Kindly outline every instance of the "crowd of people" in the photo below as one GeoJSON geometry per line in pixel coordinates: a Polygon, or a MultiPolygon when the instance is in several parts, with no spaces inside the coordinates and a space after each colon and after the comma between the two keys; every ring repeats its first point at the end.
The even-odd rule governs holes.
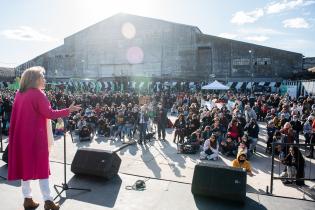
{"type": "MultiPolygon", "coordinates": [[[[314,143],[315,127],[315,108],[314,99],[310,96],[294,99],[276,94],[251,95],[249,94],[228,92],[220,95],[198,92],[192,93],[170,92],[172,91],[156,92],[149,96],[141,96],[134,92],[123,93],[119,92],[102,92],[98,93],[86,92],[70,92],[49,90],[46,94],[55,110],[67,107],[74,101],[82,106],[82,110],[74,113],[64,121],[60,118],[53,122],[54,135],[62,135],[65,128],[78,134],[81,140],[91,140],[94,135],[104,136],[114,140],[121,140],[125,138],[134,139],[140,144],[146,144],[148,140],[155,135],[157,140],[166,140],[166,128],[174,127],[173,140],[177,145],[179,153],[195,153],[200,152],[200,159],[217,160],[221,155],[235,157],[232,165],[236,167],[244,167],[251,176],[250,159],[255,155],[260,129],[258,122],[267,122],[267,146],[265,152],[268,154],[275,153],[287,168],[284,172],[287,177],[304,177],[302,170],[304,171],[304,159],[298,147],[281,144],[285,143],[300,143],[300,133],[305,136],[305,144],[314,143]],[[172,123],[168,116],[175,116],[176,120],[172,123]],[[272,147],[272,142],[279,143],[272,147]]],[[[2,119],[2,134],[7,135],[9,129],[10,115],[15,92],[8,90],[1,90],[0,105],[0,115],[2,119]]],[[[313,158],[313,145],[306,148],[309,158],[313,158]]]]}

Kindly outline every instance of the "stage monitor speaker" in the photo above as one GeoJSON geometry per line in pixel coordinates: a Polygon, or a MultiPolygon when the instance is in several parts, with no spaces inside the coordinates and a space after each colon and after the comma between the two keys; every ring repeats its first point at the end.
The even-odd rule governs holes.
{"type": "Polygon", "coordinates": [[[78,149],[72,162],[71,167],[71,171],[75,174],[87,175],[91,175],[105,178],[110,179],[118,173],[121,162],[120,157],[114,152],[104,150],[85,148],[81,149],[78,149]]]}
{"type": "Polygon", "coordinates": [[[199,163],[195,166],[191,190],[193,194],[198,195],[217,198],[225,200],[236,201],[244,204],[246,197],[246,179],[247,174],[245,170],[239,168],[235,168],[227,166],[214,165],[210,163],[199,163]]]}

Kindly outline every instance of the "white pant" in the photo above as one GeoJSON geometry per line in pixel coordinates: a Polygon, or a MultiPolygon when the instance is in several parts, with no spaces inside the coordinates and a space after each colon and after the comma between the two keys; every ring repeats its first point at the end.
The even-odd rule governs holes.
{"type": "MultiPolygon", "coordinates": [[[[40,188],[43,198],[44,201],[49,200],[53,201],[53,196],[52,198],[49,184],[49,179],[39,179],[39,184],[40,188]]],[[[22,180],[21,184],[22,186],[22,191],[24,198],[32,198],[31,180],[25,181],[22,180]]]]}

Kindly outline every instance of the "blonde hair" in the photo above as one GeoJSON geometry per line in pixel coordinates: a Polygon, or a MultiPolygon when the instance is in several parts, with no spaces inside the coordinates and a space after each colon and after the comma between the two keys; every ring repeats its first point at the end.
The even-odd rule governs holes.
{"type": "Polygon", "coordinates": [[[19,91],[22,92],[24,92],[31,88],[37,88],[38,84],[37,83],[38,79],[44,76],[45,70],[43,67],[39,66],[35,66],[25,70],[22,75],[20,82],[20,87],[19,91]]]}

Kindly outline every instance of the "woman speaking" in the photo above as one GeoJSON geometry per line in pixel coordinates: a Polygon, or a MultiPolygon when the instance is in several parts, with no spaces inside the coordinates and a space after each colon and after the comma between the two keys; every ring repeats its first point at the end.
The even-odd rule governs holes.
{"type": "Polygon", "coordinates": [[[40,67],[32,67],[23,72],[20,82],[20,88],[17,92],[14,101],[11,117],[9,135],[9,153],[8,176],[8,180],[22,180],[22,191],[24,198],[24,208],[36,208],[40,205],[32,199],[31,180],[39,180],[39,184],[42,195],[45,202],[44,209],[47,210],[55,210],[60,208],[59,205],[54,203],[51,194],[49,183],[50,168],[49,165],[49,151],[48,134],[47,121],[50,119],[55,119],[61,117],[67,117],[72,112],[81,110],[80,106],[75,106],[73,102],[68,109],[57,110],[53,110],[48,99],[43,91],[45,88],[44,68],[40,67]]]}

